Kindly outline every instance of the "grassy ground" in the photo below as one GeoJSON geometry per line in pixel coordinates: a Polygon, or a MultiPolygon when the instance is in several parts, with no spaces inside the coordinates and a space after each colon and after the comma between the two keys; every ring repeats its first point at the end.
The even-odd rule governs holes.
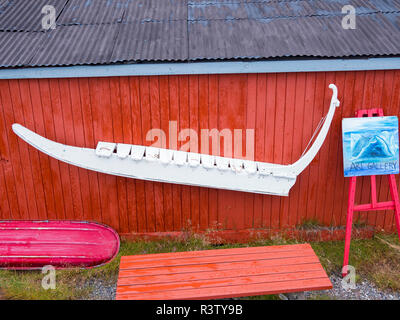
{"type": "MultiPolygon", "coordinates": [[[[122,242],[118,257],[109,264],[101,267],[88,270],[58,270],[56,276],[56,290],[44,290],[41,285],[43,276],[40,271],[8,271],[0,270],[0,299],[88,299],[93,289],[89,285],[85,285],[87,279],[100,279],[104,283],[114,283],[117,279],[120,256],[127,255],[209,249],[294,243],[294,241],[288,241],[278,238],[273,240],[253,242],[245,245],[233,245],[213,246],[199,237],[191,237],[184,242],[180,242],[168,240],[155,242],[122,242]]],[[[387,289],[400,290],[400,245],[398,239],[395,235],[386,235],[380,234],[370,240],[353,240],[351,250],[350,264],[356,268],[358,278],[366,278],[374,283],[381,289],[387,289]]],[[[340,274],[344,244],[342,240],[334,242],[314,242],[312,246],[328,274],[335,273],[340,274]]],[[[276,295],[268,296],[248,297],[245,299],[279,299],[276,295]]]]}

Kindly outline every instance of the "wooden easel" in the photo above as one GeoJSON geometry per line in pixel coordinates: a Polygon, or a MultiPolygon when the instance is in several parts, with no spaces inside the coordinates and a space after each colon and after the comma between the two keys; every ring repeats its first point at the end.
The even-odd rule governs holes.
{"type": "MultiPolygon", "coordinates": [[[[346,234],[345,239],[344,259],[342,273],[344,277],[347,273],[347,268],[344,267],[348,265],[352,229],[353,215],[354,211],[388,210],[394,210],[397,230],[400,240],[400,205],[396,182],[394,174],[388,175],[391,196],[392,200],[384,202],[377,202],[376,187],[376,179],[375,175],[370,176],[371,180],[371,203],[365,204],[355,205],[356,181],[357,177],[350,177],[349,194],[347,214],[346,234]]],[[[375,109],[368,109],[358,110],[356,113],[356,117],[366,117],[383,116],[383,109],[373,108],[375,109]]]]}

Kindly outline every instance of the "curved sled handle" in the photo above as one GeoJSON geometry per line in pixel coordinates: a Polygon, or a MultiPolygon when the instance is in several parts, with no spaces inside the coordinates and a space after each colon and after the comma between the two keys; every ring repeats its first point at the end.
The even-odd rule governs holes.
{"type": "Polygon", "coordinates": [[[326,137],[330,127],[335,111],[336,107],[339,107],[340,103],[337,97],[338,91],[336,85],[330,83],[329,88],[333,91],[329,110],[323,125],[318,135],[313,144],[307,152],[297,161],[293,164],[288,167],[289,171],[293,174],[297,176],[309,165],[316,155],[320,149],[326,137]]]}
{"type": "Polygon", "coordinates": [[[333,102],[337,108],[338,107],[340,106],[340,102],[337,97],[338,93],[338,90],[336,86],[337,85],[331,84],[330,83],[329,88],[333,90],[331,101],[331,106],[333,102]]]}

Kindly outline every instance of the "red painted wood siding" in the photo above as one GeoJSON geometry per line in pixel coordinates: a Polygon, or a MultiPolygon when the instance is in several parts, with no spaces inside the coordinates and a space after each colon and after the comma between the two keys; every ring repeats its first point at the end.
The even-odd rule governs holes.
{"type": "MultiPolygon", "coordinates": [[[[341,118],[354,116],[354,111],[361,108],[382,107],[386,115],[398,115],[400,103],[400,71],[369,71],[365,72],[348,72],[170,76],[21,80],[0,80],[0,164],[0,219],[84,219],[106,223],[121,233],[179,231],[190,226],[199,230],[218,227],[228,229],[263,228],[280,228],[294,226],[306,220],[314,219],[326,225],[344,225],[347,201],[348,179],[344,179],[342,169],[341,118]],[[168,135],[168,121],[177,120],[179,130],[183,128],[255,129],[255,158],[259,161],[288,164],[299,158],[321,118],[328,110],[331,92],[328,88],[330,82],[338,86],[341,105],[336,114],[327,138],[321,150],[309,167],[300,175],[289,197],[276,197],[229,191],[131,180],[84,170],[54,160],[30,147],[11,132],[11,123],[18,122],[46,137],[66,144],[94,148],[98,140],[150,145],[145,139],[147,131],[152,128],[163,128],[168,135]]],[[[356,213],[355,220],[390,230],[394,228],[393,213],[379,213],[356,213]]],[[[356,202],[367,201],[369,194],[369,179],[359,179],[356,202]]],[[[389,193],[387,179],[377,177],[378,200],[387,200],[389,193]]]]}

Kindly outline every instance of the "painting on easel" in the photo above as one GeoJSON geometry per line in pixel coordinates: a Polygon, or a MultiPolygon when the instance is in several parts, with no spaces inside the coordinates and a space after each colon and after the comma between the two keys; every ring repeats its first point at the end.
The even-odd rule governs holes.
{"type": "Polygon", "coordinates": [[[395,174],[399,173],[399,148],[398,119],[395,115],[385,117],[373,117],[351,118],[346,118],[342,120],[343,145],[344,173],[344,177],[395,174]]]}

